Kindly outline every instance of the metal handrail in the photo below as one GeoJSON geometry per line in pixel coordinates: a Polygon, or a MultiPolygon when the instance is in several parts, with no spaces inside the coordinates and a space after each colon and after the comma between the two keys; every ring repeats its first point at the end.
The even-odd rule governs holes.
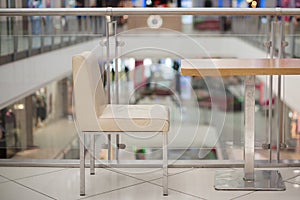
{"type": "Polygon", "coordinates": [[[116,8],[108,7],[106,8],[20,8],[0,9],[0,16],[56,16],[77,15],[100,16],[109,16],[132,15],[221,15],[223,16],[228,15],[232,16],[245,15],[264,15],[285,16],[300,15],[300,8],[255,8],[257,9],[249,8],[116,8]]]}

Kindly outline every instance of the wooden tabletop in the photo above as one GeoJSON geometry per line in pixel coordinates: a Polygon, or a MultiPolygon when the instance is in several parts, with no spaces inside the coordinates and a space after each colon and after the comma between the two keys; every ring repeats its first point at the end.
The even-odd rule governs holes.
{"type": "Polygon", "coordinates": [[[300,75],[300,59],[184,59],[181,63],[181,74],[185,76],[198,76],[202,77],[207,76],[242,76],[265,75],[300,75]]]}

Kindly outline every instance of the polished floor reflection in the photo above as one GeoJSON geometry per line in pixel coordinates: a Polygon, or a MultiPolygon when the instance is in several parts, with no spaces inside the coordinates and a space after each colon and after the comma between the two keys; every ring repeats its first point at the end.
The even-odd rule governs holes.
{"type": "Polygon", "coordinates": [[[247,199],[290,199],[299,199],[300,191],[300,168],[280,168],[279,170],[283,177],[284,182],[286,186],[286,191],[276,191],[272,192],[266,191],[216,191],[214,188],[214,177],[216,169],[183,168],[169,169],[169,197],[162,197],[162,181],[161,177],[162,169],[137,168],[139,169],[127,168],[109,169],[97,168],[94,176],[89,176],[89,170],[86,170],[87,180],[86,196],[82,197],[79,196],[79,169],[75,168],[52,168],[8,167],[0,167],[0,189],[1,199],[61,199],[67,200],[82,199],[221,199],[238,199],[242,200],[247,199]]]}
{"type": "MultiPolygon", "coordinates": [[[[179,99],[180,105],[176,103],[177,96],[173,97],[164,95],[148,95],[140,99],[138,103],[145,104],[162,104],[168,106],[171,112],[171,126],[169,135],[170,159],[175,160],[188,160],[207,159],[210,150],[214,151],[215,155],[212,159],[227,160],[243,160],[243,144],[244,136],[243,125],[244,115],[243,111],[233,104],[229,104],[231,110],[214,109],[208,108],[199,103],[199,98],[198,94],[194,88],[189,88],[191,91],[190,97],[185,99],[183,98],[179,99]]],[[[78,136],[72,115],[67,118],[61,118],[50,123],[45,123],[43,127],[38,128],[34,133],[34,148],[26,149],[17,153],[12,159],[78,159],[78,136]]],[[[161,155],[157,154],[156,151],[161,145],[161,139],[160,135],[145,133],[137,135],[127,133],[121,135],[121,142],[126,145],[125,151],[121,149],[120,156],[120,160],[132,160],[136,159],[138,151],[146,152],[145,159],[161,159],[161,155]]],[[[256,124],[256,145],[255,160],[269,160],[269,150],[262,149],[262,145],[266,140],[267,128],[266,130],[267,119],[265,113],[258,107],[255,114],[256,124]]],[[[125,82],[125,77],[121,75],[120,94],[120,103],[124,104],[128,104],[134,95],[134,90],[133,81],[125,82]]],[[[295,145],[289,146],[289,148],[281,151],[281,159],[300,160],[299,147],[299,140],[295,140],[295,145]]],[[[99,134],[96,138],[96,159],[107,159],[106,149],[103,148],[107,142],[106,134],[99,134]]],[[[276,149],[273,149],[273,159],[276,159],[276,149]]],[[[114,83],[112,89],[112,95],[116,92],[114,83]]],[[[242,82],[235,86],[242,86],[242,82]]],[[[237,96],[243,97],[243,93],[237,96]]],[[[230,98],[229,92],[226,97],[230,98]]],[[[115,96],[113,95],[113,101],[115,101],[115,96]]]]}

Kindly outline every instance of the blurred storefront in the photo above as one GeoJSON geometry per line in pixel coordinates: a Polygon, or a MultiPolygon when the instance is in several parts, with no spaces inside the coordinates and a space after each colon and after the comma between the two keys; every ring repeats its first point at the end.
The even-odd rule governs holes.
{"type": "Polygon", "coordinates": [[[36,148],[34,141],[34,136],[35,132],[47,126],[47,124],[54,122],[62,117],[72,116],[72,79],[66,78],[60,81],[56,81],[41,88],[32,94],[1,110],[0,119],[0,128],[1,132],[0,137],[0,158],[9,158],[15,155],[18,151],[27,149],[36,148]]]}

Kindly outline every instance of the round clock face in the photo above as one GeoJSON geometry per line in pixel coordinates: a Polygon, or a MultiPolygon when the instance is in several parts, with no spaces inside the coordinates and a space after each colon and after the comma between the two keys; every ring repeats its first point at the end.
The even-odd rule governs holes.
{"type": "Polygon", "coordinates": [[[152,15],[148,17],[147,22],[148,26],[151,28],[159,28],[161,27],[163,23],[163,18],[162,20],[161,16],[157,15],[152,15]]]}

